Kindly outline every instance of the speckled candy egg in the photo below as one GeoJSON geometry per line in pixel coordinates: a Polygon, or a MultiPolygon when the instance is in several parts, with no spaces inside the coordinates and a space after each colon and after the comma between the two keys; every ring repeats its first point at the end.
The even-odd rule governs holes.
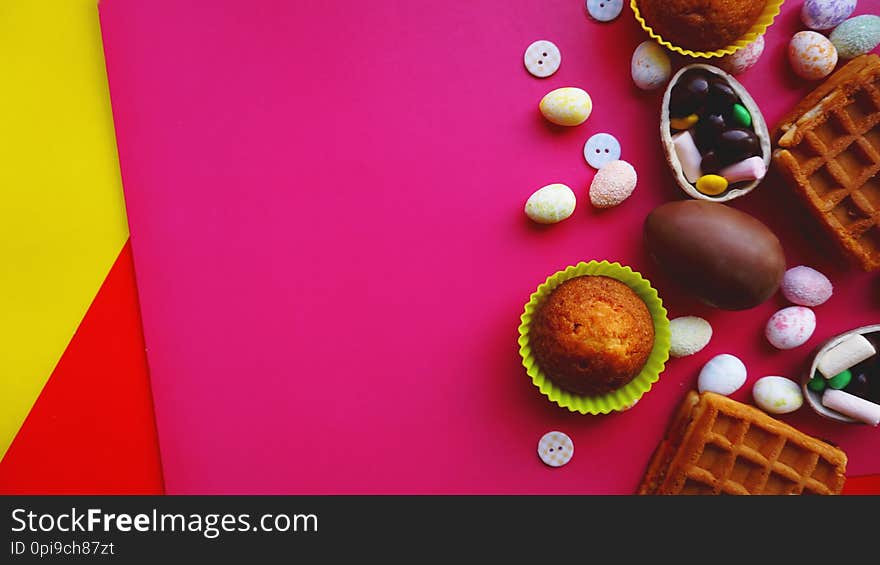
{"type": "Polygon", "coordinates": [[[831,29],[843,22],[852,13],[856,6],[857,0],[806,0],[803,5],[801,12],[801,18],[804,24],[809,28],[815,30],[824,30],[831,29]]]}
{"type": "Polygon", "coordinates": [[[757,380],[753,386],[752,395],[758,407],[771,414],[785,414],[795,411],[803,405],[803,395],[799,385],[792,380],[779,376],[767,376],[757,380]]]}
{"type": "Polygon", "coordinates": [[[565,126],[577,126],[587,120],[592,110],[592,100],[588,93],[580,88],[572,87],[562,87],[554,90],[545,95],[539,104],[539,108],[543,116],[549,121],[555,124],[565,126]]]}
{"type": "Polygon", "coordinates": [[[830,36],[830,40],[837,50],[840,59],[851,59],[872,51],[880,42],[880,15],[863,15],[846,20],[833,30],[830,36]]]}
{"type": "Polygon", "coordinates": [[[760,58],[764,50],[765,45],[764,36],[760,35],[751,43],[730,55],[725,56],[720,59],[717,66],[731,74],[736,75],[741,74],[756,64],[760,58]]]}
{"type": "Polygon", "coordinates": [[[765,329],[765,335],[770,344],[777,348],[782,350],[795,348],[805,343],[812,335],[815,329],[816,323],[815,315],[811,309],[800,306],[793,306],[778,310],[769,320],[765,329]]]}
{"type": "Polygon", "coordinates": [[[781,290],[786,299],[794,304],[812,307],[820,305],[827,301],[833,295],[833,286],[829,279],[818,271],[806,266],[797,266],[785,271],[781,285],[781,290]]]}
{"type": "Polygon", "coordinates": [[[726,396],[736,391],[745,383],[747,375],[746,367],[740,359],[730,354],[719,354],[704,365],[698,377],[698,391],[703,392],[709,391],[726,396]]]}
{"type": "Polygon", "coordinates": [[[811,31],[802,31],[795,34],[790,41],[788,54],[793,71],[802,78],[810,80],[818,80],[824,78],[834,70],[838,59],[837,50],[829,39],[819,33],[811,31]]]}
{"type": "Polygon", "coordinates": [[[592,180],[589,190],[589,195],[592,205],[598,208],[607,208],[615,206],[627,199],[633,192],[637,183],[637,173],[630,163],[622,160],[615,160],[607,163],[601,167],[592,180]]]}
{"type": "Polygon", "coordinates": [[[662,86],[669,80],[671,73],[671,62],[665,50],[654,41],[648,40],[638,45],[633,54],[631,64],[631,72],[633,81],[637,87],[643,90],[653,90],[662,86]]]}
{"type": "Polygon", "coordinates": [[[543,224],[551,224],[559,222],[571,216],[576,206],[576,197],[570,187],[560,183],[555,183],[543,187],[532,194],[528,199],[525,206],[525,213],[533,221],[543,224]]]}

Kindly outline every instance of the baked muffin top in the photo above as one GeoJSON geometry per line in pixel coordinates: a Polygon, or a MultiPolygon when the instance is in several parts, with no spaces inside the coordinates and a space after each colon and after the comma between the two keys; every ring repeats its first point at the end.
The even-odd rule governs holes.
{"type": "Polygon", "coordinates": [[[596,395],[610,392],[626,384],[638,375],[650,355],[654,341],[653,321],[646,305],[630,287],[615,279],[602,276],[582,276],[567,280],[554,289],[537,310],[530,333],[530,342],[538,364],[547,377],[560,387],[580,395],[596,395]]]}
{"type": "Polygon", "coordinates": [[[659,35],[679,47],[700,51],[711,51],[723,48],[733,43],[750,30],[762,12],[766,4],[766,0],[638,0],[638,7],[647,24],[659,35]]]}

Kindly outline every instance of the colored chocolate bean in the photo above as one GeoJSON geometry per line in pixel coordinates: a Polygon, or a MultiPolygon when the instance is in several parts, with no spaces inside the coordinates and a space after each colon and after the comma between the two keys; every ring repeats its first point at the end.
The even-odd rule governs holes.
{"type": "Polygon", "coordinates": [[[822,392],[826,387],[826,381],[820,374],[811,378],[807,385],[809,389],[815,392],[822,392]]]}
{"type": "Polygon", "coordinates": [[[746,108],[741,104],[737,103],[732,106],[731,112],[732,122],[739,127],[748,128],[752,126],[752,119],[750,114],[746,108]]]}
{"type": "Polygon", "coordinates": [[[851,370],[844,370],[844,371],[827,380],[827,384],[830,388],[839,390],[845,388],[850,382],[852,378],[851,370]]]}
{"type": "Polygon", "coordinates": [[[725,166],[759,154],[760,152],[760,144],[757,137],[753,131],[743,128],[731,128],[722,133],[718,140],[717,149],[718,154],[721,161],[725,166]]]}
{"type": "Polygon", "coordinates": [[[673,129],[680,130],[686,130],[692,127],[698,122],[699,118],[698,114],[691,114],[685,117],[673,118],[670,119],[670,125],[673,129]]]}
{"type": "Polygon", "coordinates": [[[696,183],[697,190],[704,194],[712,196],[716,196],[723,193],[728,187],[728,181],[722,176],[711,174],[700,176],[696,183]]]}
{"type": "Polygon", "coordinates": [[[691,70],[683,76],[673,88],[670,97],[670,114],[677,117],[686,116],[696,112],[703,104],[709,92],[709,78],[705,72],[701,70],[691,70]]]}

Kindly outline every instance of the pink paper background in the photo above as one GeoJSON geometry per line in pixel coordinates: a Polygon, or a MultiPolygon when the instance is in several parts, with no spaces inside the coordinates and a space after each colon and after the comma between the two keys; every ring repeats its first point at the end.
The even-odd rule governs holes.
{"type": "MultiPolygon", "coordinates": [[[[101,17],[168,493],[633,493],[674,409],[707,359],[725,351],[742,357],[749,368],[749,381],[734,397],[748,402],[752,382],[768,373],[796,377],[811,348],[834,333],[880,320],[878,277],[846,269],[816,242],[775,174],[753,194],[732,204],[765,220],[782,239],[789,265],[812,264],[828,274],[837,288],[834,298],[816,310],[819,326],[809,344],[789,352],[774,351],[762,337],[764,322],[784,301],[779,297],[747,312],[722,312],[702,306],[657,272],[643,252],[640,227],[647,212],[664,201],[679,198],[658,146],[659,92],[641,93],[632,84],[629,67],[632,50],[645,38],[628,9],[609,25],[592,21],[579,0],[391,2],[104,0],[101,17]],[[716,335],[704,352],[670,363],[662,378],[631,412],[601,417],[574,415],[552,404],[528,381],[517,354],[516,331],[523,305],[540,281],[567,265],[590,259],[617,260],[643,272],[658,288],[672,316],[696,314],[711,320],[716,335]],[[586,191],[594,172],[583,162],[582,145],[591,134],[604,131],[614,134],[640,175],[635,195],[620,207],[602,212],[591,209],[586,191]],[[594,114],[582,127],[550,127],[536,110],[539,99],[553,87],[582,86],[593,96],[594,114]],[[521,212],[532,191],[553,181],[571,185],[579,199],[575,216],[556,226],[536,227],[521,212]],[[562,67],[542,81],[527,74],[521,60],[527,44],[541,38],[553,40],[563,52],[562,67]],[[553,428],[567,432],[575,442],[575,459],[561,469],[546,468],[534,453],[539,436],[553,428]]],[[[799,26],[799,2],[790,1],[768,35],[761,64],[741,77],[771,124],[813,87],[790,74],[783,46],[799,26]]],[[[841,445],[850,455],[850,475],[880,472],[880,431],[829,423],[805,409],[783,420],[841,445]]],[[[877,2],[861,1],[858,13],[877,12],[877,2]]]]}

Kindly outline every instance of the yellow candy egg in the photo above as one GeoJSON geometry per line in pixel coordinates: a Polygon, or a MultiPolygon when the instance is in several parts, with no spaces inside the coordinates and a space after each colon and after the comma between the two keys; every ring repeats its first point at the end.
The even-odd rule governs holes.
{"type": "Polygon", "coordinates": [[[696,183],[697,190],[704,194],[711,196],[715,196],[724,192],[728,187],[728,181],[722,176],[711,174],[701,176],[696,183]]]}
{"type": "Polygon", "coordinates": [[[580,88],[572,87],[563,87],[552,91],[545,95],[541,101],[539,107],[542,114],[547,120],[555,124],[565,126],[576,126],[582,124],[590,116],[592,109],[592,100],[588,93],[580,88]]]}

